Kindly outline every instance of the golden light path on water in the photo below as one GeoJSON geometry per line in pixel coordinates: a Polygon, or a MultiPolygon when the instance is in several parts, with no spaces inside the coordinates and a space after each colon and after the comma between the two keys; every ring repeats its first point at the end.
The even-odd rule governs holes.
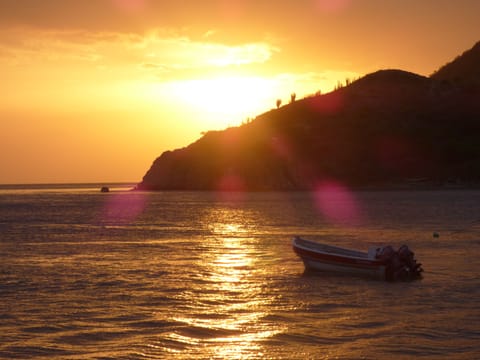
{"type": "Polygon", "coordinates": [[[198,329],[193,333],[170,333],[171,340],[203,348],[202,353],[210,358],[258,358],[262,353],[262,342],[283,331],[278,325],[264,320],[273,300],[262,293],[266,285],[262,274],[265,266],[257,263],[262,260],[255,244],[260,240],[250,237],[255,231],[255,218],[245,210],[233,208],[229,209],[212,209],[205,219],[213,235],[205,245],[201,263],[202,272],[198,274],[200,286],[190,295],[191,314],[183,314],[173,317],[175,321],[186,324],[190,329],[198,329]]]}

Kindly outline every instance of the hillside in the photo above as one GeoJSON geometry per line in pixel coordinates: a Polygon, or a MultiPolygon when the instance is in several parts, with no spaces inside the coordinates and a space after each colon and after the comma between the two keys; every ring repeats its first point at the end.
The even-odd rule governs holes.
{"type": "MultiPolygon", "coordinates": [[[[250,123],[239,127],[209,132],[194,143],[184,148],[166,152],[156,159],[137,188],[143,190],[236,190],[240,191],[301,190],[313,189],[319,182],[334,180],[350,186],[384,186],[390,184],[417,183],[419,179],[429,184],[441,184],[453,181],[476,183],[480,181],[480,147],[477,142],[480,131],[480,107],[478,99],[478,89],[467,73],[459,70],[463,63],[471,64],[471,60],[466,61],[464,56],[472,56],[469,51],[442,68],[430,78],[399,70],[382,70],[375,72],[331,93],[303,99],[263,114],[250,123]],[[454,74],[455,84],[446,74],[454,74]]],[[[476,66],[480,68],[480,58],[476,66]]]]}
{"type": "Polygon", "coordinates": [[[466,51],[460,56],[453,61],[443,66],[433,74],[431,76],[432,79],[449,82],[458,86],[478,89],[480,86],[480,42],[477,42],[474,47],[466,51]]]}

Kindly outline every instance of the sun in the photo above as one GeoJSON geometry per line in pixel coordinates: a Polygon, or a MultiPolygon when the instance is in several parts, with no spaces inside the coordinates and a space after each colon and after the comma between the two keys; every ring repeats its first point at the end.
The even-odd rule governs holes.
{"type": "Polygon", "coordinates": [[[218,76],[216,77],[176,81],[170,84],[170,95],[175,97],[178,101],[186,106],[192,107],[203,114],[203,116],[208,117],[217,125],[217,128],[223,128],[229,125],[237,125],[273,107],[275,100],[275,94],[278,93],[278,84],[275,80],[258,76],[218,76]]]}

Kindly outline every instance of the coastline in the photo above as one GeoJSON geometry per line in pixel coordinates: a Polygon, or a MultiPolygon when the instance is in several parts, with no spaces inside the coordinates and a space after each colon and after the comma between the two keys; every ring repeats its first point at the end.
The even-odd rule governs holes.
{"type": "MultiPolygon", "coordinates": [[[[451,191],[474,190],[480,190],[480,182],[471,181],[467,182],[446,182],[428,181],[416,182],[407,181],[403,182],[380,183],[365,185],[352,185],[339,183],[345,188],[354,191],[451,191]]],[[[255,193],[282,192],[287,193],[292,192],[310,192],[315,190],[311,188],[283,189],[278,189],[244,190],[227,190],[205,189],[186,188],[170,189],[143,189],[138,186],[142,183],[133,184],[131,191],[148,192],[173,192],[177,191],[206,192],[216,191],[219,192],[236,192],[255,193]]]]}
{"type": "MultiPolygon", "coordinates": [[[[140,182],[103,182],[85,183],[34,183],[12,184],[0,184],[0,190],[6,191],[13,190],[72,190],[72,189],[101,191],[100,190],[104,185],[113,190],[118,190],[142,192],[173,192],[177,191],[198,192],[206,192],[219,191],[215,189],[196,189],[192,188],[178,189],[145,189],[139,188],[140,182]]],[[[398,182],[382,183],[363,185],[351,185],[339,183],[345,188],[354,191],[451,191],[474,190],[480,190],[480,182],[471,181],[467,182],[445,182],[423,181],[407,181],[403,182],[398,182]]],[[[310,192],[315,190],[306,188],[299,188],[297,189],[273,189],[251,190],[222,190],[218,192],[243,192],[247,193],[276,192],[292,193],[297,192],[310,192]]]]}

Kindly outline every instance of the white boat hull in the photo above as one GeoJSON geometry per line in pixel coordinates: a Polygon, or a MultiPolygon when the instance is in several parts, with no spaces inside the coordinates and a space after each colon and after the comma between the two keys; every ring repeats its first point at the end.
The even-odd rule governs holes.
{"type": "Polygon", "coordinates": [[[315,260],[306,258],[302,258],[302,259],[307,270],[322,271],[327,272],[344,274],[358,276],[365,276],[370,277],[381,280],[385,280],[386,278],[385,272],[386,268],[384,265],[372,267],[358,267],[336,263],[328,263],[324,261],[315,260]]]}
{"type": "Polygon", "coordinates": [[[302,260],[305,266],[306,270],[311,270],[353,275],[356,276],[366,276],[381,280],[386,280],[386,264],[379,260],[370,258],[368,253],[331,246],[302,239],[295,237],[292,244],[295,252],[302,260]]]}

